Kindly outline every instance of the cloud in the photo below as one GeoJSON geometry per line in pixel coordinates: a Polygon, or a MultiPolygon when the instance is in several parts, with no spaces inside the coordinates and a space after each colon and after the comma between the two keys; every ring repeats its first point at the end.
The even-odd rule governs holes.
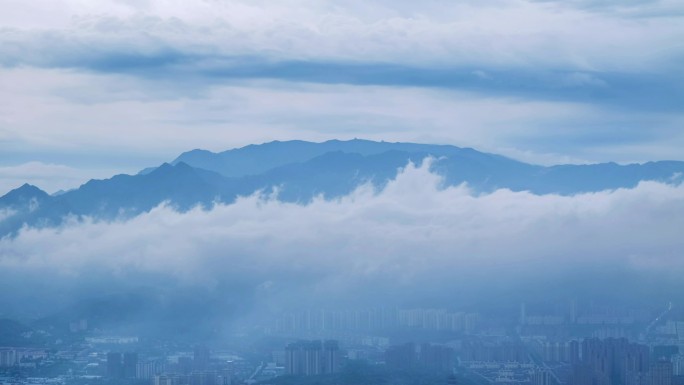
{"type": "MultiPolygon", "coordinates": [[[[456,300],[449,294],[466,290],[486,298],[488,290],[516,292],[543,282],[550,283],[540,295],[572,295],[576,291],[600,288],[604,292],[630,294],[636,288],[624,281],[627,277],[658,276],[659,285],[676,284],[684,271],[684,244],[680,229],[684,228],[684,186],[642,182],[636,188],[570,196],[542,195],[502,190],[475,196],[465,185],[443,188],[439,177],[429,172],[427,162],[420,166],[410,165],[380,192],[364,185],[348,196],[330,201],[319,199],[305,205],[284,203],[268,197],[249,196],[229,205],[218,204],[209,211],[197,209],[181,214],[165,205],[127,221],[99,222],[90,220],[69,223],[57,229],[24,228],[17,237],[0,239],[0,269],[3,275],[22,276],[48,272],[54,282],[68,281],[71,286],[100,276],[98,290],[117,290],[119,285],[151,284],[200,286],[215,291],[229,283],[236,285],[226,295],[262,296],[265,303],[276,298],[284,303],[350,298],[362,293],[369,299],[456,300]],[[147,276],[162,277],[151,281],[147,276]]],[[[255,299],[254,307],[265,306],[255,299]]]]}
{"type": "Polygon", "coordinates": [[[0,209],[0,222],[1,222],[10,217],[14,215],[16,212],[13,210],[5,208],[6,209],[0,209]]]}
{"type": "Polygon", "coordinates": [[[677,17],[635,22],[616,12],[590,13],[585,6],[573,7],[554,2],[500,1],[487,5],[477,2],[460,2],[436,1],[418,4],[403,2],[375,2],[371,4],[301,1],[259,3],[238,1],[195,3],[191,6],[163,0],[136,7],[105,1],[93,6],[63,1],[63,6],[39,27],[33,21],[43,17],[37,6],[13,5],[14,15],[8,15],[4,21],[8,27],[0,35],[4,63],[64,67],[83,67],[110,71],[141,66],[159,67],[181,65],[187,62],[211,62],[221,58],[255,56],[275,60],[378,62],[408,65],[549,68],[586,71],[613,71],[632,72],[677,65],[670,54],[682,51],[671,40],[682,33],[681,21],[677,17]]]}
{"type": "Polygon", "coordinates": [[[377,2],[288,0],[276,2],[232,1],[198,1],[190,5],[172,0],[83,2],[70,0],[27,2],[10,0],[0,16],[0,82],[7,86],[0,93],[0,162],[6,165],[36,161],[79,167],[84,163],[129,172],[167,161],[193,146],[215,150],[278,139],[326,140],[359,137],[387,140],[438,141],[512,155],[526,153],[525,159],[547,163],[565,159],[625,162],[680,158],[683,139],[681,130],[682,60],[684,53],[678,43],[684,35],[680,4],[675,1],[576,1],[572,2],[504,0],[483,3],[476,1],[377,2]],[[355,100],[377,107],[377,112],[362,108],[355,100]],[[313,104],[305,109],[303,99],[313,104]]]}
{"type": "Polygon", "coordinates": [[[591,12],[604,13],[616,15],[622,17],[645,18],[682,16],[684,13],[684,8],[680,2],[676,0],[575,0],[568,0],[564,1],[550,0],[536,0],[545,3],[555,3],[560,6],[585,10],[591,12]]]}
{"type": "Polygon", "coordinates": [[[605,87],[609,85],[603,80],[595,77],[590,74],[582,73],[572,73],[567,75],[567,76],[563,82],[562,81],[563,85],[570,87],[578,87],[586,85],[597,87],[605,87]]]}

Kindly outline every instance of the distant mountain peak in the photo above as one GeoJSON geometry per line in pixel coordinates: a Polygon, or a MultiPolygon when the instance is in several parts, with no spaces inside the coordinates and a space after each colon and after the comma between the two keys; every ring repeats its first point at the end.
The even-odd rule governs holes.
{"type": "Polygon", "coordinates": [[[164,162],[156,169],[157,171],[164,170],[172,169],[174,166],[171,164],[167,162],[164,162]]]}
{"type": "Polygon", "coordinates": [[[33,192],[42,191],[41,189],[34,185],[28,183],[24,183],[23,185],[16,189],[14,190],[23,191],[29,191],[33,192]]]}
{"type": "Polygon", "coordinates": [[[216,154],[213,152],[205,149],[201,149],[197,148],[199,149],[195,149],[188,151],[187,151],[182,154],[216,154]]]}
{"type": "Polygon", "coordinates": [[[23,198],[44,198],[49,197],[48,193],[35,186],[28,183],[24,183],[24,184],[17,188],[10,191],[6,194],[0,198],[0,199],[5,200],[9,200],[23,198]]]}
{"type": "Polygon", "coordinates": [[[145,174],[142,174],[151,178],[164,177],[162,178],[175,177],[179,177],[182,175],[192,175],[196,173],[196,168],[189,165],[184,161],[180,161],[175,163],[169,163],[165,162],[156,168],[145,174]]]}
{"type": "Polygon", "coordinates": [[[529,164],[498,155],[450,145],[373,141],[355,138],[351,140],[333,140],[317,143],[298,140],[278,141],[246,146],[217,153],[199,149],[185,152],[171,162],[143,170],[136,175],[117,175],[107,179],[89,181],[78,188],[53,196],[27,183],[0,198],[0,208],[9,208],[17,214],[0,222],[0,236],[17,231],[23,224],[43,226],[59,224],[68,215],[102,218],[118,218],[123,214],[133,216],[152,209],[163,202],[171,202],[178,210],[187,210],[197,206],[210,207],[217,202],[230,203],[239,197],[278,188],[278,199],[291,202],[306,202],[316,196],[339,197],[350,193],[362,183],[371,183],[380,188],[397,176],[397,172],[409,162],[418,163],[430,155],[436,159],[431,165],[431,171],[443,177],[445,185],[467,184],[473,191],[484,192],[505,188],[515,191],[528,191],[535,194],[557,194],[566,195],[620,188],[632,188],[641,181],[650,180],[665,183],[680,183],[684,174],[684,162],[673,161],[626,165],[611,163],[588,165],[561,165],[548,167],[529,164]]]}
{"type": "Polygon", "coordinates": [[[182,169],[192,169],[192,167],[188,164],[186,162],[180,161],[174,165],[175,168],[182,169]]]}

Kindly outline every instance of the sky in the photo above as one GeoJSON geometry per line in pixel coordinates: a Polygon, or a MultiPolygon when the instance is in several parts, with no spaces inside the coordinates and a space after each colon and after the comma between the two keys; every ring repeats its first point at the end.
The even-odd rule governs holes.
{"type": "Polygon", "coordinates": [[[677,0],[471,1],[341,1],[285,0],[281,1],[79,0],[4,0],[0,17],[0,194],[29,181],[49,192],[76,187],[89,179],[130,173],[171,160],[184,151],[200,148],[216,151],[275,140],[365,139],[450,144],[496,153],[537,164],[580,163],[615,161],[622,163],[667,159],[684,160],[684,3],[677,0]]]}

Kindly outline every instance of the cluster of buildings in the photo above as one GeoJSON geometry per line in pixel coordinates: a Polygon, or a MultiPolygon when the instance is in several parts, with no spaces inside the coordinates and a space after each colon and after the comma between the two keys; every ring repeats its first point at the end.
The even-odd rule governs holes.
{"type": "Polygon", "coordinates": [[[107,377],[120,379],[123,378],[137,378],[138,374],[138,354],[133,352],[122,353],[116,352],[107,352],[106,371],[107,377]]]}
{"type": "Polygon", "coordinates": [[[289,375],[301,375],[306,376],[326,374],[331,374],[339,372],[341,364],[341,356],[338,342],[334,340],[326,341],[302,341],[289,344],[285,349],[285,373],[289,375]]]}
{"type": "Polygon", "coordinates": [[[406,327],[412,329],[419,329],[437,331],[447,331],[471,333],[475,331],[480,319],[479,313],[451,312],[444,309],[409,309],[407,310],[400,310],[398,323],[400,327],[406,327]]]}
{"type": "Polygon", "coordinates": [[[576,331],[584,337],[609,338],[638,338],[635,332],[639,325],[650,322],[650,313],[641,309],[631,309],[620,307],[605,307],[592,305],[579,308],[574,300],[564,304],[560,303],[553,309],[536,309],[533,313],[529,311],[525,303],[521,303],[518,318],[518,329],[521,335],[533,336],[552,333],[559,334],[566,334],[570,331],[576,331]]]}
{"type": "Polygon", "coordinates": [[[152,385],[232,385],[230,373],[226,373],[214,371],[200,371],[185,375],[181,374],[165,374],[157,375],[153,378],[152,385]]]}
{"type": "Polygon", "coordinates": [[[453,331],[470,333],[474,331],[479,322],[480,318],[478,313],[452,312],[442,309],[399,309],[395,307],[377,307],[369,309],[345,310],[309,310],[297,312],[286,312],[276,319],[272,330],[281,333],[290,333],[320,331],[388,331],[400,329],[412,329],[453,331]]]}
{"type": "Polygon", "coordinates": [[[133,380],[147,380],[154,385],[230,385],[232,381],[232,368],[228,365],[215,365],[211,360],[210,350],[204,346],[197,346],[194,350],[194,357],[185,356],[179,357],[177,362],[172,365],[162,361],[139,361],[138,354],[133,352],[122,353],[114,351],[107,353],[106,370],[106,377],[123,382],[133,380]]]}
{"type": "Polygon", "coordinates": [[[460,357],[461,362],[468,364],[475,362],[508,362],[525,363],[531,361],[527,347],[520,340],[508,339],[492,341],[481,339],[474,339],[472,340],[464,341],[461,348],[460,357]]]}
{"type": "MultiPolygon", "coordinates": [[[[656,309],[642,313],[623,307],[603,307],[592,305],[579,309],[572,301],[536,307],[531,315],[525,305],[511,304],[510,310],[483,318],[477,313],[450,311],[444,309],[380,307],[357,310],[326,310],[291,312],[282,315],[275,324],[263,329],[271,342],[255,344],[249,337],[233,339],[240,352],[249,352],[246,360],[233,350],[213,351],[203,346],[189,347],[174,341],[154,342],[142,341],[135,337],[113,337],[90,333],[87,321],[79,320],[69,324],[71,345],[56,341],[49,350],[18,348],[0,348],[0,376],[23,376],[24,380],[54,370],[45,380],[56,373],[64,384],[79,384],[84,381],[128,385],[214,385],[266,383],[278,376],[323,376],[341,372],[346,361],[363,360],[389,375],[426,376],[436,374],[445,378],[465,373],[476,382],[520,385],[684,385],[684,323],[679,315],[656,309]],[[307,339],[285,345],[284,341],[294,341],[300,338],[307,339]],[[411,339],[421,343],[402,343],[411,339]]],[[[283,378],[284,382],[336,381],[336,375],[317,379],[283,378]]]]}
{"type": "Polygon", "coordinates": [[[47,353],[44,349],[22,348],[6,347],[4,348],[0,348],[0,367],[4,367],[4,368],[16,366],[35,366],[35,361],[47,357],[47,353]]]}
{"type": "Polygon", "coordinates": [[[439,372],[452,372],[455,362],[455,352],[451,347],[435,344],[424,343],[419,345],[412,343],[406,343],[406,344],[391,346],[385,351],[385,363],[389,368],[402,370],[413,369],[421,369],[439,372]]]}
{"type": "Polygon", "coordinates": [[[111,379],[122,380],[151,380],[156,376],[166,372],[167,366],[164,361],[156,360],[139,360],[138,353],[132,352],[128,352],[122,353],[113,351],[106,354],[106,363],[104,376],[111,379]]]}
{"type": "Polygon", "coordinates": [[[532,340],[528,345],[533,353],[534,353],[545,362],[560,363],[568,363],[573,364],[579,361],[580,357],[580,351],[581,345],[579,340],[560,341],[536,340],[532,340]]]}
{"type": "Polygon", "coordinates": [[[625,338],[586,338],[566,341],[520,340],[508,339],[493,341],[476,340],[463,342],[459,356],[460,364],[494,382],[505,384],[522,383],[534,385],[669,385],[684,384],[684,361],[676,346],[653,346],[631,342],[625,338]]]}
{"type": "Polygon", "coordinates": [[[646,345],[632,343],[623,338],[619,339],[610,338],[603,340],[593,338],[582,341],[580,359],[573,364],[570,382],[577,385],[672,385],[674,375],[673,370],[673,364],[667,357],[652,357],[650,348],[646,345]]]}

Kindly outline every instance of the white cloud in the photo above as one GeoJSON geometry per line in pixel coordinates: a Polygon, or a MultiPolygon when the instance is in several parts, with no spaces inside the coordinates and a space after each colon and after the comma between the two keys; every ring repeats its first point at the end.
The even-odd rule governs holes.
{"type": "MultiPolygon", "coordinates": [[[[8,28],[0,41],[11,42],[5,46],[5,57],[20,56],[22,61],[34,62],[49,61],[58,56],[74,57],[108,51],[151,53],[167,48],[193,54],[210,54],[238,55],[263,54],[277,58],[377,61],[420,64],[554,67],[567,69],[628,71],[645,70],[655,65],[673,65],[671,53],[679,50],[675,37],[684,35],[681,19],[676,16],[633,19],[604,7],[602,12],[591,12],[592,7],[574,7],[559,2],[499,1],[493,3],[437,1],[416,3],[402,2],[343,2],[299,0],[272,2],[235,1],[203,1],[190,3],[166,0],[132,4],[118,1],[83,2],[66,0],[59,2],[14,2],[0,20],[8,28]],[[49,30],[48,34],[22,34],[20,30],[49,30]]],[[[629,9],[633,11],[657,9],[646,3],[629,9]]]]}
{"type": "Polygon", "coordinates": [[[317,200],[307,205],[290,204],[254,196],[241,199],[230,205],[218,205],[209,211],[195,210],[181,214],[164,205],[128,221],[70,223],[58,229],[23,229],[17,237],[0,239],[0,267],[3,272],[50,271],[54,276],[84,277],[95,271],[107,271],[120,278],[140,273],[159,274],[188,283],[212,287],[221,282],[250,279],[257,285],[270,281],[276,291],[293,284],[342,291],[378,285],[397,288],[420,288],[443,284],[445,288],[476,273],[523,283],[534,276],[559,277],[581,270],[599,272],[603,269],[624,269],[637,272],[656,271],[664,282],[684,274],[684,241],[680,235],[684,224],[684,187],[644,182],[635,188],[572,196],[538,195],[503,190],[475,197],[466,186],[440,188],[440,178],[428,172],[427,167],[409,167],[378,194],[365,185],[347,197],[333,201],[317,200]]]}
{"type": "Polygon", "coordinates": [[[1,222],[17,213],[13,210],[5,208],[6,209],[0,209],[0,222],[1,222]]]}

